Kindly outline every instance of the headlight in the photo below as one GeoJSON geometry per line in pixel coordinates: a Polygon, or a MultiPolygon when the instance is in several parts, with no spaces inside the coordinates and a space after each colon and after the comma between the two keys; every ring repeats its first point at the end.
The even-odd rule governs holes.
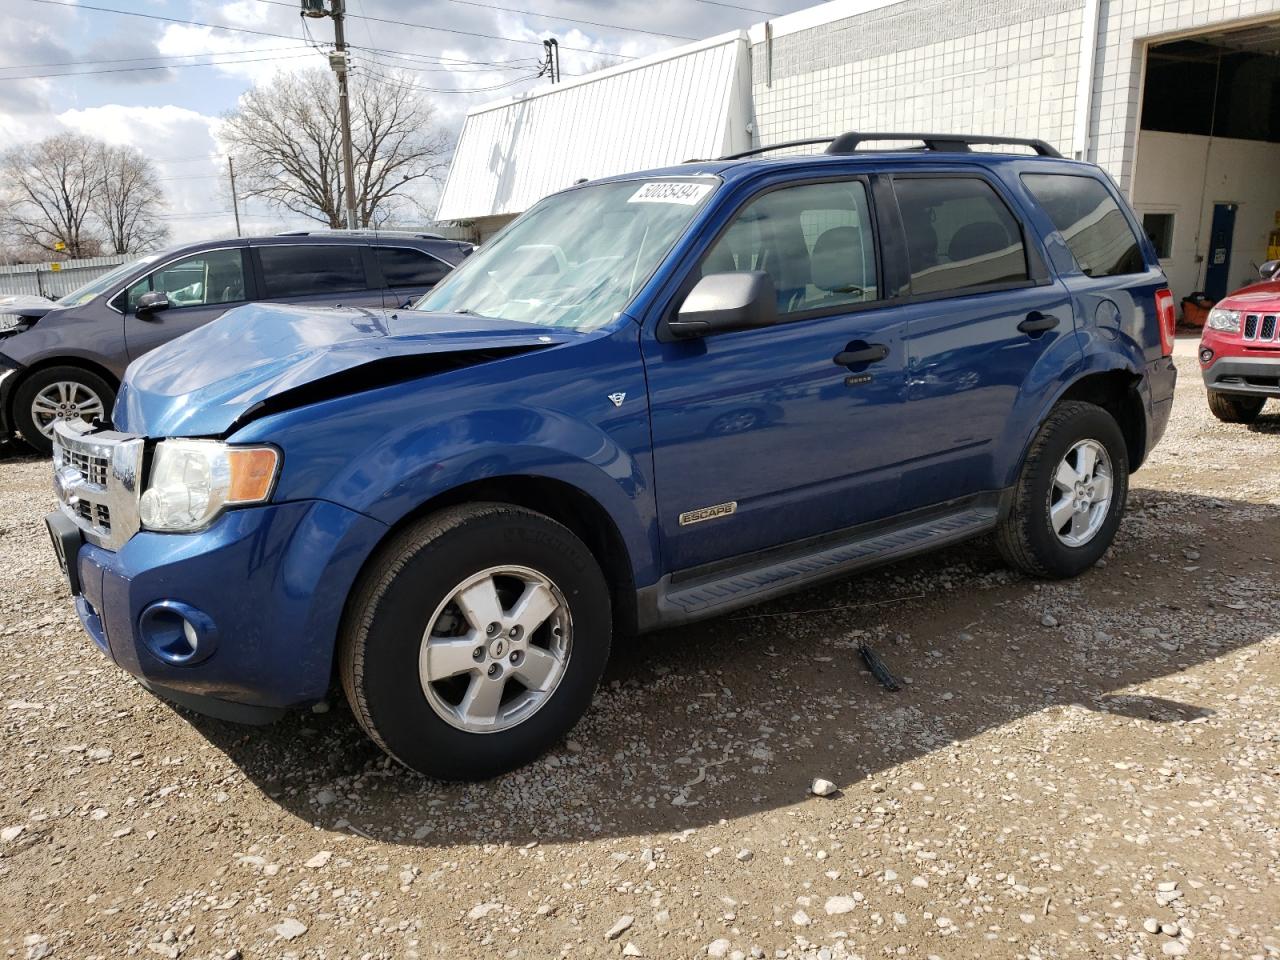
{"type": "Polygon", "coordinates": [[[155,447],[149,483],[140,500],[140,514],[143,525],[149,530],[169,532],[189,532],[201,529],[213,521],[226,507],[263,502],[270,496],[279,465],[279,454],[274,448],[230,446],[217,440],[164,440],[155,447]]]}
{"type": "Polygon", "coordinates": [[[1238,311],[1215,308],[1210,311],[1207,321],[1207,326],[1212,329],[1227,332],[1238,332],[1240,328],[1240,315],[1238,311]]]}

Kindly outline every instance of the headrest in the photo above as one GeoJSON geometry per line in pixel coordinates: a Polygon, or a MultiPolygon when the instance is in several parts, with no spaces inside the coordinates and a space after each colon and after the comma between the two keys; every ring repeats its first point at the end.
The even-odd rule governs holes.
{"type": "Polygon", "coordinates": [[[847,292],[850,287],[867,287],[867,276],[862,231],[857,227],[845,226],[829,229],[821,234],[814,246],[811,256],[811,269],[812,283],[819,288],[829,292],[839,291],[847,292]]]}

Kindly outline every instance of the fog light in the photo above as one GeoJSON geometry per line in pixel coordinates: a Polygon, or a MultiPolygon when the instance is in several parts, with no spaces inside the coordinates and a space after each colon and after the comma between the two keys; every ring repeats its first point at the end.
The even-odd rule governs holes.
{"type": "Polygon", "coordinates": [[[217,627],[208,615],[189,605],[174,601],[159,601],[145,609],[139,619],[140,636],[147,648],[159,659],[169,664],[183,666],[202,662],[215,652],[217,640],[217,627]]]}
{"type": "Polygon", "coordinates": [[[1208,348],[1202,348],[1199,353],[1199,358],[1201,363],[1206,364],[1210,362],[1214,355],[1213,351],[1208,348]]]}

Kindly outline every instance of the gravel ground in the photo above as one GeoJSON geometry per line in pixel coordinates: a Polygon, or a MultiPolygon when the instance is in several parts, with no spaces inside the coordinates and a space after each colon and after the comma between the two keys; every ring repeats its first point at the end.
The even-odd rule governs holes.
{"type": "Polygon", "coordinates": [[[1169,435],[1134,481],[1128,516],[1105,565],[1072,583],[1037,583],[1008,572],[982,541],[706,623],[620,644],[593,709],[565,745],[528,768],[485,785],[439,785],[393,767],[360,734],[339,696],[327,711],[292,716],[270,728],[243,728],[195,717],[156,700],[100,656],[79,628],[38,520],[51,504],[47,464],[19,457],[0,465],[0,944],[13,957],[658,957],[1280,957],[1280,404],[1252,428],[1224,426],[1209,417],[1189,341],[1179,343],[1180,390],[1169,435]],[[855,657],[863,637],[909,682],[899,694],[878,688],[855,657]],[[833,782],[830,796],[811,796],[814,777],[833,782]]]}

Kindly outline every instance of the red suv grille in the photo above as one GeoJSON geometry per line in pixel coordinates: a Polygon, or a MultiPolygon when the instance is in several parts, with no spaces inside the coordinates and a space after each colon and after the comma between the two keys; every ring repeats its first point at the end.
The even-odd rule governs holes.
{"type": "Polygon", "coordinates": [[[1272,341],[1276,339],[1277,327],[1277,316],[1273,314],[1266,315],[1250,314],[1246,316],[1243,328],[1243,339],[1253,341],[1272,341]]]}

